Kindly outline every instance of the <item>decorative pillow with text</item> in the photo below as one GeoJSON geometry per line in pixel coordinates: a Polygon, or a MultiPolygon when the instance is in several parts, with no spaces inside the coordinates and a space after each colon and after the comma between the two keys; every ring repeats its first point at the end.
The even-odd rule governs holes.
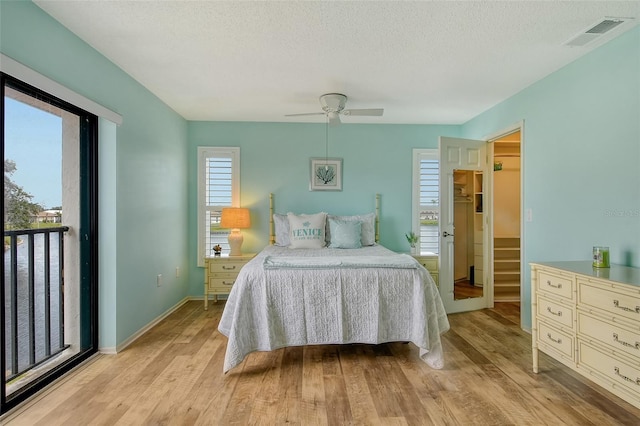
{"type": "Polygon", "coordinates": [[[321,248],[325,247],[325,230],[327,213],[321,213],[306,215],[307,214],[298,215],[291,213],[287,214],[289,222],[289,232],[290,248],[321,248]]]}

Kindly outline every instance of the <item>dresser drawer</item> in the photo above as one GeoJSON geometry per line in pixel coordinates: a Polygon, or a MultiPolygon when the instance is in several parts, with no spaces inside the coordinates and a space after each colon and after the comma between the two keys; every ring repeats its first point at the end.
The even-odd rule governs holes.
{"type": "Polygon", "coordinates": [[[586,366],[590,369],[599,373],[603,376],[611,383],[613,388],[620,386],[632,392],[637,401],[640,401],[640,367],[627,362],[623,362],[598,350],[593,347],[582,342],[580,342],[578,363],[586,366]]]}
{"type": "Polygon", "coordinates": [[[574,339],[572,335],[559,331],[543,322],[538,322],[538,334],[537,339],[540,344],[551,348],[555,351],[563,355],[565,358],[569,358],[573,361],[575,360],[574,353],[574,339]]]}
{"type": "Polygon", "coordinates": [[[596,284],[578,281],[579,291],[579,302],[610,314],[636,322],[640,321],[640,297],[630,295],[615,291],[610,288],[604,288],[596,284]]]}
{"type": "Polygon", "coordinates": [[[573,300],[573,293],[574,283],[573,279],[554,275],[543,272],[539,272],[538,277],[538,289],[546,293],[566,298],[566,299],[573,300]]]}
{"type": "Polygon", "coordinates": [[[581,338],[585,336],[607,346],[616,351],[626,353],[640,360],[640,331],[634,331],[621,327],[617,324],[604,321],[585,314],[579,311],[578,316],[578,332],[581,338]]]}
{"type": "Polygon", "coordinates": [[[537,312],[538,316],[551,321],[557,322],[560,325],[572,329],[574,328],[574,309],[552,301],[542,297],[538,297],[537,312]]]}

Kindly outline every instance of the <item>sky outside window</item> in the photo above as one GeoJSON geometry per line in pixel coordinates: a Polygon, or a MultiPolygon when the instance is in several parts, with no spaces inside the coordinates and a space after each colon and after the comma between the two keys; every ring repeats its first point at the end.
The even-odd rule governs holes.
{"type": "Polygon", "coordinates": [[[62,119],[55,115],[10,98],[5,96],[5,146],[4,158],[15,162],[16,170],[11,177],[12,181],[23,188],[22,189],[33,196],[32,202],[42,205],[46,209],[61,206],[62,176],[61,166],[62,134],[62,119]]]}

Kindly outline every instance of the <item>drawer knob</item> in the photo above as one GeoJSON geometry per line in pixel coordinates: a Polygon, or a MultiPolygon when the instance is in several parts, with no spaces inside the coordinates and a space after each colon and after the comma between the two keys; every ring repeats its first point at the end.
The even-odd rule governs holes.
{"type": "Polygon", "coordinates": [[[236,268],[236,266],[235,265],[231,266],[222,265],[222,269],[227,270],[235,270],[236,268]]]}
{"type": "Polygon", "coordinates": [[[556,312],[552,311],[551,307],[547,307],[547,311],[553,315],[560,317],[562,316],[562,311],[560,311],[556,312]]]}
{"type": "Polygon", "coordinates": [[[640,306],[636,306],[635,309],[624,306],[621,306],[618,300],[613,300],[613,306],[617,308],[627,312],[631,312],[640,313],[640,306]]]}
{"type": "Polygon", "coordinates": [[[621,344],[623,346],[629,347],[638,350],[640,350],[640,342],[636,342],[635,345],[624,341],[619,339],[619,337],[617,333],[613,333],[613,338],[614,342],[621,344]]]}
{"type": "Polygon", "coordinates": [[[561,344],[562,342],[562,338],[554,339],[550,333],[547,333],[547,335],[548,339],[557,344],[561,344]]]}
{"type": "Polygon", "coordinates": [[[556,284],[558,285],[551,284],[553,283],[549,280],[547,280],[547,285],[553,288],[560,289],[562,288],[562,284],[560,283],[556,284]]]}
{"type": "Polygon", "coordinates": [[[232,286],[234,283],[234,281],[230,282],[222,281],[222,284],[225,285],[232,286]]]}
{"type": "Polygon", "coordinates": [[[615,374],[624,380],[637,385],[640,386],[640,378],[636,378],[635,380],[624,375],[620,373],[620,371],[619,367],[614,367],[615,374]]]}

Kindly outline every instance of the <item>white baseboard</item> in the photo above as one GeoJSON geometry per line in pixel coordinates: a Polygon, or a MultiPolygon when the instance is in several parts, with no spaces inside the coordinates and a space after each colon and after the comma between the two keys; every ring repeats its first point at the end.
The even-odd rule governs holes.
{"type": "Polygon", "coordinates": [[[140,337],[160,322],[178,309],[193,298],[187,296],[180,301],[175,305],[167,310],[121,343],[113,347],[100,347],[99,352],[103,354],[110,354],[112,355],[122,351],[140,337]]]}

